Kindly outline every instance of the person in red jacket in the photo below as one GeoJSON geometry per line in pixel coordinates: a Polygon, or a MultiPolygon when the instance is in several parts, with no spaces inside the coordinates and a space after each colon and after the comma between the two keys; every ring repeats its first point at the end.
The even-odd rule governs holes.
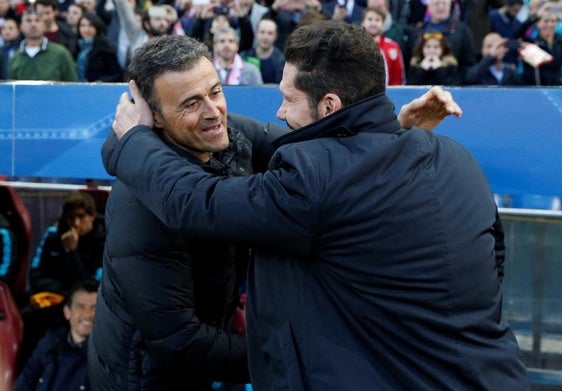
{"type": "Polygon", "coordinates": [[[387,86],[398,85],[404,85],[406,80],[405,75],[405,69],[403,57],[401,49],[398,43],[391,39],[384,36],[383,31],[383,27],[386,14],[386,10],[380,7],[369,7],[364,12],[361,24],[366,30],[377,44],[385,60],[386,80],[387,86]]]}

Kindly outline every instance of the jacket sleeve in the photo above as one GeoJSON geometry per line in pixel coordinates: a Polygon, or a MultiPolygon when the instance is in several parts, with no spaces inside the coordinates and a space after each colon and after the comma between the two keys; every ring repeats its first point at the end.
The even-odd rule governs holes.
{"type": "MultiPolygon", "coordinates": [[[[137,127],[125,135],[114,147],[113,151],[104,151],[104,163],[110,173],[115,172],[118,178],[131,187],[139,199],[169,228],[195,235],[204,235],[209,238],[251,245],[262,245],[302,255],[309,253],[311,245],[312,229],[317,218],[317,202],[311,199],[321,193],[314,189],[314,180],[304,180],[305,176],[288,159],[284,159],[283,168],[245,177],[229,178],[215,177],[204,172],[200,167],[190,164],[166,147],[154,132],[145,127],[137,127]],[[106,162],[105,156],[111,156],[106,162]]],[[[301,160],[297,165],[303,169],[310,168],[309,156],[303,153],[292,158],[301,160]]]]}
{"type": "Polygon", "coordinates": [[[56,262],[60,262],[61,252],[62,248],[57,245],[58,238],[56,225],[47,228],[32,260],[30,271],[30,284],[31,294],[45,291],[59,293],[64,291],[63,283],[52,276],[51,270],[56,262]]]}

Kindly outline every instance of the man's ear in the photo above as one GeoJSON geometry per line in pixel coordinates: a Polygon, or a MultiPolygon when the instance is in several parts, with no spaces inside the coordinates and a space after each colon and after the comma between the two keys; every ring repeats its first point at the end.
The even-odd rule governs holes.
{"type": "Polygon", "coordinates": [[[161,114],[159,113],[154,110],[152,110],[153,120],[153,127],[156,128],[163,128],[162,124],[165,122],[161,114]]]}
{"type": "Polygon", "coordinates": [[[342,102],[339,96],[333,93],[327,93],[318,104],[318,112],[321,118],[325,117],[339,110],[343,107],[342,102]]]}

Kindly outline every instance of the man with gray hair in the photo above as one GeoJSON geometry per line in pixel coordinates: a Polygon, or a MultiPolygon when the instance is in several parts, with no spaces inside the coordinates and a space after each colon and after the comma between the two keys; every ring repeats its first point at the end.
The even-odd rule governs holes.
{"type": "Polygon", "coordinates": [[[244,61],[239,54],[239,39],[235,30],[230,27],[220,27],[214,32],[213,39],[213,48],[214,54],[213,63],[219,75],[222,85],[247,85],[251,86],[262,85],[263,81],[260,69],[254,64],[244,61]]]}

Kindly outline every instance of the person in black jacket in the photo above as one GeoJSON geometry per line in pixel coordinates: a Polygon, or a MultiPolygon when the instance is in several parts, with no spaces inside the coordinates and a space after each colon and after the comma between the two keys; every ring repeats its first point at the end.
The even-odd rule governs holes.
{"type": "Polygon", "coordinates": [[[72,191],[63,203],[61,216],[58,223],[47,228],[31,262],[29,278],[29,302],[22,310],[22,316],[24,324],[24,333],[21,351],[19,356],[20,366],[25,363],[39,340],[49,328],[64,325],[62,306],[73,285],[79,281],[88,280],[100,281],[102,271],[102,258],[106,235],[104,216],[97,213],[95,202],[91,195],[81,191],[72,191]]]}
{"type": "MultiPolygon", "coordinates": [[[[468,150],[450,138],[415,128],[405,131],[394,115],[394,105],[385,94],[384,59],[369,34],[360,27],[326,20],[299,28],[288,37],[285,51],[286,63],[280,87],[283,100],[276,114],[295,131],[278,138],[266,172],[243,178],[216,177],[181,159],[156,137],[150,126],[161,123],[162,115],[133,87],[134,105],[123,96],[117,109],[113,134],[105,141],[102,155],[105,167],[170,229],[211,239],[254,244],[256,257],[250,264],[247,285],[247,337],[252,386],[257,390],[362,390],[489,389],[530,390],[529,379],[515,335],[502,314],[502,266],[504,261],[497,231],[497,207],[484,172],[468,150]]],[[[193,131],[202,137],[219,137],[222,117],[206,94],[191,93],[186,108],[193,108],[190,119],[206,112],[207,121],[193,131]]],[[[203,63],[194,69],[204,76],[203,63]]]]}
{"type": "Polygon", "coordinates": [[[86,391],[90,390],[87,374],[87,339],[92,330],[96,303],[98,283],[92,280],[78,281],[71,289],[62,310],[67,324],[60,328],[53,328],[41,340],[16,380],[13,391],[44,391],[81,390],[86,391]]]}
{"type": "MultiPolygon", "coordinates": [[[[115,181],[106,208],[108,234],[94,330],[90,338],[89,371],[93,387],[100,390],[126,390],[140,384],[146,390],[208,390],[213,380],[234,383],[249,382],[246,341],[244,337],[231,331],[232,315],[239,301],[240,285],[244,281],[248,250],[243,246],[233,246],[199,236],[183,235],[167,228],[138,199],[123,182],[115,181]]],[[[155,110],[154,132],[186,163],[195,164],[204,170],[220,176],[245,176],[256,170],[263,170],[272,152],[271,141],[288,130],[269,124],[261,124],[247,118],[227,113],[223,91],[206,46],[195,39],[183,36],[163,36],[150,41],[141,47],[131,61],[128,73],[135,79],[155,110]]]]}
{"type": "Polygon", "coordinates": [[[93,13],[86,13],[78,20],[78,41],[79,51],[77,57],[77,72],[80,81],[87,82],[123,82],[123,73],[117,58],[115,46],[108,39],[106,33],[106,26],[99,16],[93,13]]]}

